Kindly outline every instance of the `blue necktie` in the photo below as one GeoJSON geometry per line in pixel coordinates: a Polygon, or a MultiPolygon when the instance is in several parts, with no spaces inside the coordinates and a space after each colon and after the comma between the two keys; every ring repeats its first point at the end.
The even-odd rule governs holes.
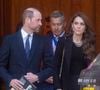
{"type": "Polygon", "coordinates": [[[53,40],[56,47],[58,41],[56,37],[53,37],[53,40]]]}
{"type": "Polygon", "coordinates": [[[27,38],[25,44],[25,48],[27,59],[29,58],[30,50],[30,42],[29,41],[30,35],[27,35],[27,38]]]}

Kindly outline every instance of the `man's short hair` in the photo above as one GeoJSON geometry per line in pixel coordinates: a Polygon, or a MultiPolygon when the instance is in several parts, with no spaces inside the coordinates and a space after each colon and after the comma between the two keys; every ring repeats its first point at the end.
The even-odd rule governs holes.
{"type": "Polygon", "coordinates": [[[32,16],[33,18],[34,12],[30,10],[24,10],[22,17],[23,22],[24,22],[26,17],[29,17],[31,20],[32,16]]]}
{"type": "Polygon", "coordinates": [[[50,18],[58,18],[61,17],[64,21],[65,18],[63,13],[57,10],[55,11],[53,11],[50,16],[50,18]]]}

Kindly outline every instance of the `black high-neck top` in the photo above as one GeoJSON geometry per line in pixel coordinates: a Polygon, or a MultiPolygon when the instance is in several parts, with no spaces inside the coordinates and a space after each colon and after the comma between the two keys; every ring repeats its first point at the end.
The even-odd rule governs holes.
{"type": "Polygon", "coordinates": [[[86,60],[85,62],[84,55],[82,50],[82,46],[78,47],[73,43],[72,48],[72,55],[71,53],[72,57],[71,55],[70,69],[70,75],[79,75],[81,70],[87,67],[86,60]]]}

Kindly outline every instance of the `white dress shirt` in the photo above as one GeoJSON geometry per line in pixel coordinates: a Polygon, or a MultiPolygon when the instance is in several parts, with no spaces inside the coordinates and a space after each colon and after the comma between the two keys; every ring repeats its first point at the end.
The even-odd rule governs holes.
{"type": "MultiPolygon", "coordinates": [[[[21,31],[22,39],[23,39],[24,47],[25,49],[25,43],[28,35],[29,35],[22,27],[21,31]]],[[[31,48],[33,36],[33,33],[31,33],[29,39],[30,48],[31,48]]]]}

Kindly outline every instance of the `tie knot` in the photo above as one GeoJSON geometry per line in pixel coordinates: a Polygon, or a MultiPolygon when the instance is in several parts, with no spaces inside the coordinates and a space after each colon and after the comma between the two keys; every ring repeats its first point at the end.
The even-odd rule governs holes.
{"type": "Polygon", "coordinates": [[[28,39],[30,36],[30,34],[28,34],[27,37],[28,39]]]}
{"type": "Polygon", "coordinates": [[[59,38],[53,37],[54,44],[57,45],[58,39],[59,38]]]}

